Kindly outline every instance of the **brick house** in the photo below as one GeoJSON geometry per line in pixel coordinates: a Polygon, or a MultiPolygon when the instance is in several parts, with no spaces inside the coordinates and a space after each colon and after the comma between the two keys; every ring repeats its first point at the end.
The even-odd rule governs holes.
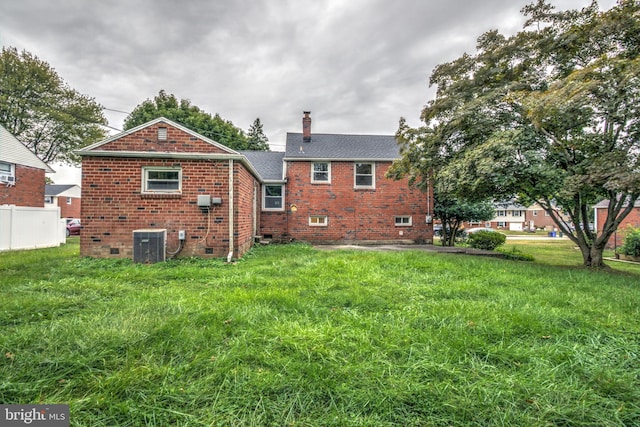
{"type": "MultiPolygon", "coordinates": [[[[621,222],[616,232],[608,239],[607,248],[616,248],[623,245],[627,227],[640,228],[640,200],[636,200],[634,207],[627,217],[621,222]]],[[[594,221],[597,232],[601,233],[604,227],[604,223],[606,218],[606,214],[609,204],[609,200],[604,200],[595,205],[594,206],[594,221]]]]}
{"type": "MultiPolygon", "coordinates": [[[[283,167],[286,184],[282,192],[283,200],[276,205],[263,205],[263,231],[274,230],[286,238],[317,243],[346,242],[402,242],[407,243],[432,242],[433,232],[431,221],[433,202],[429,195],[415,188],[410,188],[406,180],[395,181],[386,178],[385,174],[394,160],[399,157],[399,149],[394,136],[380,135],[364,135],[312,133],[310,113],[305,111],[303,119],[303,133],[287,133],[283,167]],[[279,224],[284,223],[284,227],[275,227],[270,224],[276,217],[279,224]]],[[[274,190],[278,194],[278,184],[265,186],[267,195],[274,190]]]]}
{"type": "Polygon", "coordinates": [[[256,209],[259,191],[259,181],[257,173],[245,156],[167,119],[159,118],[77,151],[82,157],[82,198],[81,219],[83,226],[80,240],[81,255],[97,257],[133,257],[133,230],[166,230],[166,253],[187,256],[239,257],[249,249],[254,241],[259,213],[256,209]]]}
{"type": "Polygon", "coordinates": [[[166,119],[160,118],[81,150],[83,175],[81,255],[101,257],[130,257],[132,253],[132,232],[137,229],[167,229],[167,252],[190,256],[241,257],[258,238],[285,241],[297,240],[318,243],[351,242],[376,242],[431,243],[433,234],[431,219],[433,202],[430,195],[409,187],[406,180],[394,181],[386,178],[385,174],[394,159],[399,158],[399,150],[393,136],[312,134],[309,113],[304,113],[303,133],[287,133],[286,152],[262,152],[234,151],[166,119]],[[216,202],[207,209],[199,207],[200,196],[210,196],[216,202]],[[186,237],[181,245],[179,238],[179,230],[185,230],[186,237]]]}
{"type": "Polygon", "coordinates": [[[0,205],[13,205],[25,207],[44,207],[45,179],[45,172],[55,172],[4,128],[0,124],[0,205]]]}
{"type": "Polygon", "coordinates": [[[55,185],[45,185],[45,197],[44,199],[46,207],[60,207],[60,218],[80,218],[81,208],[81,188],[77,185],[55,185]]]}

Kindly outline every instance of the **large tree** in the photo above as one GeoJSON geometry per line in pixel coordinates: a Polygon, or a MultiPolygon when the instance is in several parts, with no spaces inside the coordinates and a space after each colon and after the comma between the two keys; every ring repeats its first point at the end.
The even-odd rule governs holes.
{"type": "Polygon", "coordinates": [[[504,198],[518,196],[522,203],[537,202],[580,249],[586,266],[603,267],[603,248],[640,195],[640,14],[640,1],[622,0],[607,12],[599,12],[596,2],[581,10],[557,11],[543,0],[522,9],[528,19],[522,31],[508,38],[492,30],[478,37],[477,52],[437,66],[429,81],[437,87],[436,97],[426,105],[421,115],[424,125],[416,130],[402,124],[398,132],[404,155],[403,161],[411,164],[413,175],[433,176],[436,183],[456,196],[468,199],[504,198]],[[609,206],[602,231],[591,231],[588,223],[591,206],[601,200],[609,200],[609,206]],[[557,214],[557,206],[567,213],[573,224],[567,223],[557,214]]]}
{"type": "Polygon", "coordinates": [[[124,123],[124,129],[127,130],[157,118],[164,117],[182,125],[204,136],[235,150],[247,149],[247,138],[243,131],[230,121],[222,119],[218,114],[212,116],[199,108],[186,99],[178,100],[175,95],[167,93],[162,89],[157,96],[152,100],[147,99],[140,104],[129,114],[124,123]]]}
{"type": "Polygon", "coordinates": [[[269,151],[268,139],[263,131],[263,126],[259,118],[257,117],[249,129],[247,137],[247,150],[264,151],[269,151]]]}
{"type": "Polygon", "coordinates": [[[107,123],[102,107],[91,98],[69,87],[49,65],[26,51],[19,52],[14,47],[3,48],[0,57],[0,123],[11,133],[46,163],[54,162],[77,163],[78,159],[72,151],[103,139],[107,135],[103,127],[107,123]]]}

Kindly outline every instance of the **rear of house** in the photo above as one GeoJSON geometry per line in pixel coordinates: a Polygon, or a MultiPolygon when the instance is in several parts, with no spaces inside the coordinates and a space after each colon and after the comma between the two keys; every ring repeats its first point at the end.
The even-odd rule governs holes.
{"type": "Polygon", "coordinates": [[[257,203],[259,185],[255,172],[244,156],[228,148],[164,118],[160,118],[81,150],[82,162],[82,212],[81,255],[97,257],[134,257],[134,231],[139,230],[163,232],[167,256],[240,257],[251,247],[256,232],[253,211],[248,207],[257,203]]]}
{"type": "Polygon", "coordinates": [[[310,112],[305,112],[302,121],[302,133],[288,133],[283,161],[282,181],[274,181],[263,184],[263,209],[261,229],[264,234],[277,240],[295,240],[318,243],[432,243],[433,238],[432,215],[433,207],[431,193],[410,188],[406,179],[397,181],[387,178],[385,174],[395,159],[399,158],[399,149],[394,137],[389,135],[365,135],[312,133],[310,112]]]}
{"type": "Polygon", "coordinates": [[[241,257],[258,240],[301,241],[316,243],[380,243],[384,242],[431,243],[434,236],[431,221],[433,202],[430,193],[409,187],[407,180],[395,181],[384,177],[393,160],[400,156],[393,136],[323,134],[311,135],[309,114],[305,112],[303,134],[287,134],[287,152],[236,152],[166,119],[160,118],[81,150],[83,175],[81,252],[83,256],[106,257],[136,257],[136,232],[161,236],[167,256],[241,257]]]}

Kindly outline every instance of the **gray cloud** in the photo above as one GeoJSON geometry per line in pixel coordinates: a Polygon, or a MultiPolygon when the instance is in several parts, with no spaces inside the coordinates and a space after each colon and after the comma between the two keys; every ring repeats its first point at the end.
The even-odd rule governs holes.
{"type": "MultiPolygon", "coordinates": [[[[485,31],[496,28],[508,34],[519,30],[523,21],[518,11],[531,1],[521,0],[448,1],[384,0],[343,0],[205,1],[144,0],[138,1],[22,0],[4,2],[0,7],[0,43],[25,49],[49,63],[70,86],[92,97],[109,109],[130,111],[141,102],[156,95],[161,88],[212,113],[218,113],[246,131],[256,117],[260,117],[273,149],[283,149],[285,131],[300,131],[302,110],[311,110],[316,132],[394,133],[401,115],[417,126],[421,108],[434,94],[428,86],[428,77],[435,66],[474,50],[476,38],[485,31]]],[[[560,9],[587,6],[588,0],[558,0],[553,3],[560,9]]],[[[111,126],[120,128],[126,115],[107,111],[111,126]]],[[[603,8],[612,7],[614,0],[600,1],[603,8]]]]}

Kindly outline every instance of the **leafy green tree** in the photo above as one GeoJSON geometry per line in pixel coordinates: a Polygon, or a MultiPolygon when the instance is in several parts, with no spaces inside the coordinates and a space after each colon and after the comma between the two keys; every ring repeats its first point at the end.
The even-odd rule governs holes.
{"type": "Polygon", "coordinates": [[[522,9],[528,19],[522,31],[509,38],[491,30],[478,38],[477,52],[437,66],[429,82],[437,87],[436,97],[426,105],[421,115],[424,126],[414,130],[401,123],[398,133],[405,158],[401,161],[409,165],[413,175],[427,177],[431,174],[441,189],[461,198],[482,200],[487,198],[504,199],[517,196],[521,203],[537,202],[580,249],[586,266],[603,267],[602,253],[607,241],[630,211],[640,193],[640,1],[622,0],[607,12],[599,12],[596,2],[581,10],[557,11],[543,0],[522,9]],[[588,225],[591,206],[602,199],[610,201],[602,231],[592,232],[588,225]],[[557,213],[558,206],[572,219],[566,224],[557,213]]]}
{"type": "Polygon", "coordinates": [[[103,139],[107,134],[103,127],[107,123],[102,107],[91,98],[69,87],[49,65],[26,51],[18,52],[15,47],[2,48],[0,56],[0,123],[11,133],[46,163],[54,162],[77,163],[79,159],[74,155],[73,151],[103,139]]]}
{"type": "Polygon", "coordinates": [[[179,100],[172,94],[168,94],[163,90],[152,100],[146,100],[134,108],[124,121],[124,130],[130,129],[160,117],[164,117],[182,125],[206,137],[235,150],[247,149],[247,138],[243,131],[230,121],[222,119],[217,113],[213,117],[196,106],[192,105],[189,100],[183,99],[179,100]]]}
{"type": "Polygon", "coordinates": [[[440,193],[436,192],[434,196],[434,217],[441,220],[442,224],[442,229],[441,242],[443,246],[454,246],[456,237],[460,234],[461,228],[464,222],[478,222],[487,221],[493,218],[495,213],[494,208],[490,202],[461,200],[446,193],[440,193]]]}
{"type": "Polygon", "coordinates": [[[268,139],[263,131],[263,126],[259,118],[257,117],[249,129],[247,137],[247,150],[264,151],[269,151],[268,139]]]}

